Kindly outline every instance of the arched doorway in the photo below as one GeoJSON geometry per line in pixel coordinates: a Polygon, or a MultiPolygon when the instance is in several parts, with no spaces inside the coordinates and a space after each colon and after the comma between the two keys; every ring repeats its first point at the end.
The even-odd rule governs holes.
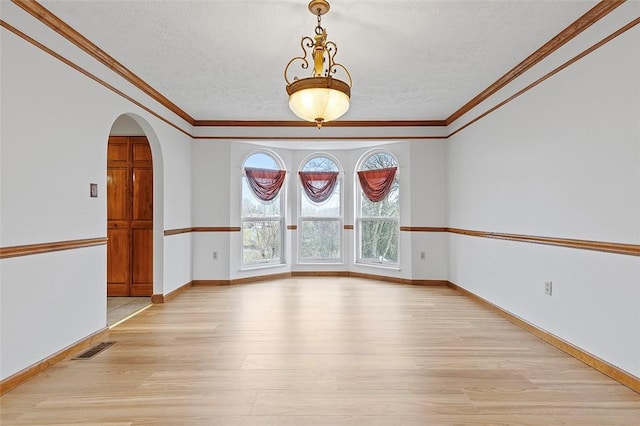
{"type": "Polygon", "coordinates": [[[108,239],[107,248],[107,296],[151,296],[153,292],[153,166],[151,150],[147,138],[143,136],[110,136],[108,141],[107,188],[107,217],[108,221],[107,232],[108,239]]]}

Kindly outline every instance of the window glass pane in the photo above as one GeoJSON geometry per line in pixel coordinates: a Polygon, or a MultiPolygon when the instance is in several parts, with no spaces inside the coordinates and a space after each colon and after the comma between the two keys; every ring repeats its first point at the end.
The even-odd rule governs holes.
{"type": "Polygon", "coordinates": [[[301,216],[306,217],[340,217],[340,182],[338,182],[335,187],[332,195],[326,201],[319,203],[312,202],[302,190],[301,192],[302,195],[301,200],[301,216]]]}
{"type": "Polygon", "coordinates": [[[301,223],[301,237],[300,258],[313,259],[340,259],[340,220],[303,220],[301,223]]]}
{"type": "MultiPolygon", "coordinates": [[[[307,262],[341,261],[341,239],[342,235],[341,204],[341,181],[339,177],[330,197],[320,203],[312,201],[307,195],[304,186],[300,183],[300,206],[298,236],[299,240],[298,258],[307,262]]],[[[339,166],[328,157],[318,156],[307,161],[300,170],[304,172],[339,172],[339,166]]],[[[323,183],[318,183],[320,189],[323,183]]]]}
{"type": "Polygon", "coordinates": [[[385,199],[379,202],[373,202],[368,199],[361,190],[361,217],[398,217],[399,213],[399,183],[397,177],[389,193],[385,199]]]}
{"type": "MultiPolygon", "coordinates": [[[[357,229],[359,247],[358,251],[359,255],[358,260],[363,262],[389,264],[398,264],[398,222],[400,205],[399,200],[399,191],[400,185],[398,173],[386,198],[379,202],[371,202],[360,189],[357,229]]],[[[378,152],[368,157],[362,164],[360,170],[373,170],[398,167],[398,162],[390,153],[378,152]]]]}
{"type": "MultiPolygon", "coordinates": [[[[283,189],[281,189],[280,194],[270,201],[261,201],[250,188],[246,177],[242,176],[242,188],[241,192],[242,202],[242,263],[246,265],[282,262],[283,214],[283,189]]],[[[282,166],[275,158],[267,153],[255,153],[248,158],[243,165],[243,169],[247,167],[260,169],[281,170],[282,166]]],[[[220,209],[227,207],[221,202],[220,209]]]]}
{"type": "Polygon", "coordinates": [[[279,170],[280,166],[274,158],[267,154],[263,153],[256,153],[247,158],[244,164],[244,167],[279,170]]]}
{"type": "Polygon", "coordinates": [[[280,199],[281,195],[280,194],[275,198],[269,202],[265,202],[257,198],[251,189],[249,188],[246,177],[242,177],[242,217],[280,217],[280,206],[281,204],[280,199]]]}
{"type": "Polygon", "coordinates": [[[337,166],[331,159],[324,157],[315,157],[310,160],[306,163],[302,169],[302,171],[308,172],[313,171],[321,171],[319,172],[328,171],[339,171],[337,166]]]}
{"type": "Polygon", "coordinates": [[[362,170],[369,170],[389,168],[393,167],[397,167],[397,162],[394,157],[389,154],[381,152],[382,153],[377,153],[371,156],[366,160],[362,166],[362,170]]]}
{"type": "Polygon", "coordinates": [[[253,221],[243,221],[243,263],[259,263],[277,261],[281,260],[281,246],[280,242],[281,238],[281,224],[279,220],[264,220],[262,221],[257,220],[253,221]]]}
{"type": "MultiPolygon", "coordinates": [[[[362,217],[399,217],[399,181],[397,173],[395,179],[387,198],[377,203],[370,201],[361,190],[360,205],[360,212],[362,217]]],[[[394,157],[387,153],[381,152],[372,155],[362,165],[362,170],[370,170],[394,167],[398,166],[397,162],[394,157]]]]}
{"type": "Polygon", "coordinates": [[[398,259],[398,231],[396,221],[374,220],[369,220],[363,219],[360,224],[361,228],[361,256],[362,260],[386,263],[397,263],[398,259]]]}

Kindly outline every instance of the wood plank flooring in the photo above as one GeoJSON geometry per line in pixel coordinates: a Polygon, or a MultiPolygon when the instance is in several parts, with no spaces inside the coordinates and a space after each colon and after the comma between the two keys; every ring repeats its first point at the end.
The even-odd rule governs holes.
{"type": "Polygon", "coordinates": [[[503,424],[640,425],[640,395],[520,329],[455,290],[401,285],[351,278],[302,278],[224,287],[192,287],[165,305],[155,305],[111,330],[109,339],[118,343],[90,360],[65,360],[0,399],[1,425],[258,425],[470,425],[503,424]]]}

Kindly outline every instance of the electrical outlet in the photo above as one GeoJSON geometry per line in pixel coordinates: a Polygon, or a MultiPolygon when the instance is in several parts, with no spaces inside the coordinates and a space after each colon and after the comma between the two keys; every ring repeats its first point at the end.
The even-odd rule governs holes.
{"type": "Polygon", "coordinates": [[[420,254],[420,258],[421,260],[425,260],[426,258],[426,253],[423,251],[421,251],[420,254]]]}
{"type": "Polygon", "coordinates": [[[217,260],[218,258],[218,253],[217,251],[213,251],[212,254],[212,258],[213,260],[217,260]]]}
{"type": "Polygon", "coordinates": [[[544,284],[544,293],[547,295],[551,296],[552,294],[552,281],[545,281],[544,284]]]}

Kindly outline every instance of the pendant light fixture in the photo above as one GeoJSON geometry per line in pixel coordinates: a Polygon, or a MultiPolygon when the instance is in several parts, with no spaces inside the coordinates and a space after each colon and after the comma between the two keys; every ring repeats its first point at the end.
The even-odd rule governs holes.
{"type": "Polygon", "coordinates": [[[324,123],[334,120],[346,113],[349,108],[352,82],[349,72],[343,65],[335,62],[335,57],[337,53],[337,45],[331,41],[327,41],[327,32],[321,25],[321,17],[329,11],[331,5],[325,0],[312,0],[308,6],[309,11],[317,16],[317,24],[314,37],[304,36],[301,41],[303,56],[295,57],[291,59],[285,68],[284,75],[287,84],[286,89],[289,96],[289,107],[297,116],[304,120],[316,123],[319,130],[324,123]],[[310,61],[313,63],[311,76],[303,78],[295,76],[290,80],[290,66],[295,62],[300,62],[300,66],[304,70],[308,69],[310,61]],[[339,69],[347,76],[348,83],[334,77],[339,69]]]}

